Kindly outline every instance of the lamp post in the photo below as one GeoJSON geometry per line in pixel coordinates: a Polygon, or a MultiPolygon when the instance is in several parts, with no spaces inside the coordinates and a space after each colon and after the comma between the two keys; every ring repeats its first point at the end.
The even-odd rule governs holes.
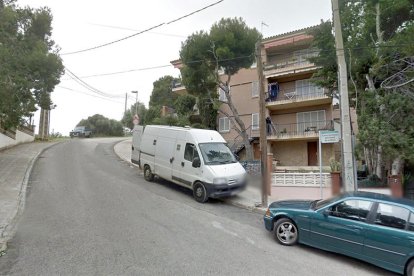
{"type": "Polygon", "coordinates": [[[138,115],[138,104],[137,106],[138,100],[138,91],[131,91],[131,93],[136,94],[136,98],[135,111],[136,111],[135,115],[138,115]]]}

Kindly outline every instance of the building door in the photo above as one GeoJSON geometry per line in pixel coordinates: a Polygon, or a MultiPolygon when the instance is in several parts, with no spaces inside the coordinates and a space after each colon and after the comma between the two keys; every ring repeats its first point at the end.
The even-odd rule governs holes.
{"type": "Polygon", "coordinates": [[[307,143],[308,151],[308,166],[317,166],[318,159],[317,156],[317,142],[309,142],[307,143]]]}

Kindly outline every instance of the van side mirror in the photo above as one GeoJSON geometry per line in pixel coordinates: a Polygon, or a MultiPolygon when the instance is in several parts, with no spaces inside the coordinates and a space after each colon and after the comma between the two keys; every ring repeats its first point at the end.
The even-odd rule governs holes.
{"type": "Polygon", "coordinates": [[[238,161],[240,161],[240,157],[236,154],[234,154],[235,159],[238,161]]]}
{"type": "Polygon", "coordinates": [[[195,157],[193,160],[192,165],[192,167],[197,168],[201,166],[200,158],[199,157],[195,157]]]}

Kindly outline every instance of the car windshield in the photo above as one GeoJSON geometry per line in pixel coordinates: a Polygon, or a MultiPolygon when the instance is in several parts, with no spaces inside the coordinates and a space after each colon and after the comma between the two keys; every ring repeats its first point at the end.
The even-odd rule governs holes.
{"type": "Polygon", "coordinates": [[[222,164],[235,163],[237,162],[233,154],[226,144],[222,143],[203,143],[199,145],[204,161],[204,163],[208,165],[213,165],[222,164]]]}
{"type": "Polygon", "coordinates": [[[78,127],[75,127],[74,131],[80,131],[84,130],[84,127],[82,126],[78,127]]]}
{"type": "Polygon", "coordinates": [[[341,197],[339,196],[335,196],[337,197],[332,197],[327,199],[321,200],[317,200],[313,202],[311,206],[314,207],[311,209],[317,210],[326,206],[327,206],[332,203],[336,201],[341,197]]]}

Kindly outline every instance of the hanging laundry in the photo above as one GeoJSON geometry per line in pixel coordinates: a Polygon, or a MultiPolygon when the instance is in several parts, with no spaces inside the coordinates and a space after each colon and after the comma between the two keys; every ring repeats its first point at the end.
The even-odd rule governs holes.
{"type": "Polygon", "coordinates": [[[269,97],[270,101],[272,101],[276,100],[279,92],[279,84],[276,82],[272,83],[269,83],[268,85],[269,97]]]}

